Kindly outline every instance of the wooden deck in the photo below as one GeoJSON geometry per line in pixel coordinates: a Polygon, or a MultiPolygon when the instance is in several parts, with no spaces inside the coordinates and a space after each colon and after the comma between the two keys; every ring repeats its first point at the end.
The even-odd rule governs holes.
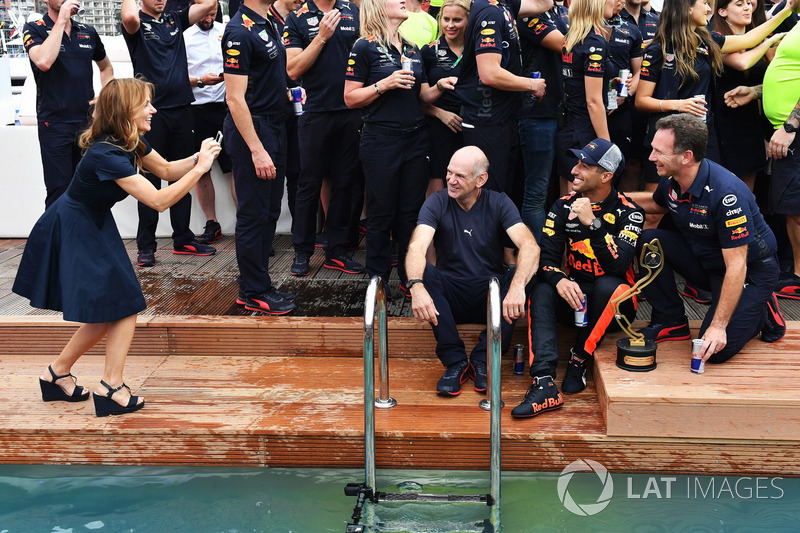
{"type": "MultiPolygon", "coordinates": [[[[55,314],[32,309],[9,291],[22,243],[0,240],[0,372],[6,377],[0,398],[0,463],[135,464],[343,467],[363,467],[363,375],[361,309],[365,279],[348,279],[318,271],[312,279],[275,278],[282,288],[322,292],[320,298],[335,300],[340,316],[249,317],[235,305],[235,273],[229,276],[232,247],[223,247],[216,258],[194,262],[164,254],[162,263],[141,275],[150,306],[140,319],[125,374],[129,385],[148,400],[142,412],[121,417],[95,418],[91,401],[82,404],[42,403],[36,379],[76,328],[55,314]],[[187,313],[156,312],[183,306],[187,313]]],[[[632,472],[800,476],[798,407],[800,367],[797,352],[800,324],[793,322],[786,338],[773,345],[754,340],[728,364],[708,367],[702,376],[688,372],[688,341],[660,344],[656,371],[631,374],[615,368],[612,337],[600,348],[587,391],[566,398],[564,409],[527,420],[513,420],[508,413],[523,395],[530,378],[512,374],[509,362],[503,363],[502,465],[507,470],[560,470],[576,459],[594,459],[614,472],[632,472]]],[[[489,462],[489,415],[476,406],[482,397],[469,387],[457,398],[442,398],[432,393],[442,368],[433,355],[434,342],[429,327],[406,317],[408,303],[398,298],[390,304],[389,335],[391,394],[399,403],[393,410],[376,410],[376,447],[378,468],[486,469],[489,462]]],[[[102,344],[84,357],[73,370],[83,385],[93,386],[102,374],[102,344]]],[[[478,326],[463,326],[465,339],[475,340],[478,326]]],[[[522,342],[524,330],[518,327],[514,341],[522,342]]],[[[279,250],[275,262],[286,261],[285,251],[279,250]]],[[[558,382],[563,376],[565,361],[561,361],[558,382]]]]}

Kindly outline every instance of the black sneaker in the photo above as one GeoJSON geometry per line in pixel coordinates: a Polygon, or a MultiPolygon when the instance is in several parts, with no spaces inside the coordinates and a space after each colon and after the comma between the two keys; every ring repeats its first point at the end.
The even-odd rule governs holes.
{"type": "Polygon", "coordinates": [[[761,331],[761,339],[765,342],[775,342],[783,338],[786,332],[786,322],[779,308],[777,299],[774,293],[767,302],[767,319],[761,331]]]}
{"type": "Polygon", "coordinates": [[[437,384],[437,394],[445,396],[455,396],[461,394],[461,385],[472,377],[472,367],[467,359],[448,365],[442,377],[437,384]]]}
{"type": "Polygon", "coordinates": [[[781,276],[776,287],[774,292],[777,297],[792,299],[800,299],[800,276],[795,275],[793,272],[781,276]]]}
{"type": "Polygon", "coordinates": [[[289,313],[295,308],[295,303],[276,296],[271,293],[267,293],[251,298],[247,298],[244,305],[245,309],[272,315],[283,315],[289,313]]]}
{"type": "Polygon", "coordinates": [[[667,323],[651,323],[644,328],[637,331],[647,339],[659,343],[665,341],[687,340],[691,338],[691,332],[690,332],[687,319],[685,317],[681,320],[667,323]]]}
{"type": "Polygon", "coordinates": [[[309,259],[310,257],[308,253],[298,251],[295,255],[294,259],[292,263],[290,273],[294,276],[308,276],[310,271],[309,264],[309,259]]]}
{"type": "Polygon", "coordinates": [[[558,390],[554,382],[552,377],[548,375],[535,378],[533,382],[529,387],[521,403],[511,411],[511,416],[517,418],[529,418],[543,413],[549,411],[560,409],[564,404],[563,396],[558,390]]]}
{"type": "Polygon", "coordinates": [[[477,392],[486,392],[487,388],[488,375],[487,368],[487,363],[484,361],[473,361],[472,364],[473,369],[474,387],[477,392]]]}
{"type": "Polygon", "coordinates": [[[221,225],[216,221],[212,220],[208,220],[205,225],[204,232],[195,238],[195,241],[201,244],[212,244],[222,238],[221,225]]]}
{"type": "Polygon", "coordinates": [[[364,272],[364,266],[350,258],[348,255],[343,253],[334,258],[329,258],[323,263],[323,267],[325,268],[337,270],[350,274],[360,274],[364,272]]]}
{"type": "Polygon", "coordinates": [[[328,241],[327,237],[324,233],[320,233],[316,235],[315,240],[315,247],[320,248],[326,249],[327,247],[328,241]]]}
{"type": "Polygon", "coordinates": [[[195,241],[192,241],[184,245],[174,246],[173,254],[185,255],[208,256],[216,254],[216,248],[195,241]]]}
{"type": "Polygon", "coordinates": [[[577,357],[572,349],[570,351],[571,356],[569,361],[564,379],[562,383],[562,389],[565,394],[576,394],[582,391],[586,388],[586,374],[587,360],[577,357]]]}
{"type": "Polygon", "coordinates": [[[137,257],[137,266],[146,267],[151,267],[156,264],[155,253],[153,250],[139,250],[137,257]]]}
{"type": "Polygon", "coordinates": [[[687,282],[681,294],[686,297],[691,299],[701,304],[706,305],[710,304],[712,295],[709,291],[696,287],[687,282]]]}
{"type": "MultiPolygon", "coordinates": [[[[268,294],[272,294],[277,298],[281,298],[288,301],[293,302],[295,298],[294,294],[288,292],[284,292],[279,290],[273,286],[268,292],[268,294]]],[[[240,287],[236,302],[236,304],[244,306],[246,303],[246,297],[244,291],[240,287]]]]}

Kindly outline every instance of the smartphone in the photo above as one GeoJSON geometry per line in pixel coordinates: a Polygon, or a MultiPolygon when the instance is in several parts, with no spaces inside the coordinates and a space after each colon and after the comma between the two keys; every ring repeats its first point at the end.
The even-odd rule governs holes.
{"type": "Polygon", "coordinates": [[[223,133],[220,131],[218,131],[215,137],[215,140],[216,142],[221,144],[223,137],[223,133]]]}

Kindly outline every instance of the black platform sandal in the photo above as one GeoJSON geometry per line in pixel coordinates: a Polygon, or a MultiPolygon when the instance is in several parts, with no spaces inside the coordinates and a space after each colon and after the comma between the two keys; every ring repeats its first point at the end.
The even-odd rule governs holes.
{"type": "Polygon", "coordinates": [[[131,395],[127,406],[123,406],[113,400],[112,397],[115,393],[126,387],[130,393],[130,388],[124,383],[117,388],[113,388],[105,382],[101,380],[100,384],[108,389],[108,393],[104,397],[93,392],[93,397],[95,406],[96,416],[101,417],[123,414],[134,412],[142,408],[145,402],[138,403],[139,397],[131,395]]]}
{"type": "Polygon", "coordinates": [[[47,402],[52,401],[81,402],[89,399],[89,391],[83,387],[77,386],[77,379],[70,373],[66,375],[58,376],[53,371],[51,366],[47,367],[53,379],[51,383],[40,378],[39,380],[43,401],[47,402]],[[70,376],[75,382],[75,388],[70,396],[61,388],[56,381],[70,376]],[[80,389],[85,392],[79,393],[80,389]]]}

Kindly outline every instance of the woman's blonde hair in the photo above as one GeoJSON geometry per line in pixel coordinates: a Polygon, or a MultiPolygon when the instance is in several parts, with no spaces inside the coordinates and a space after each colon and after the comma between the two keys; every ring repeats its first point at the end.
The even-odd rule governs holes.
{"type": "Polygon", "coordinates": [[[445,7],[453,6],[462,8],[466,13],[468,20],[469,16],[472,2],[469,0],[444,0],[437,17],[438,25],[438,36],[441,36],[443,33],[442,22],[443,13],[445,7]]]}
{"type": "Polygon", "coordinates": [[[367,39],[373,37],[378,43],[388,49],[390,46],[391,36],[389,26],[385,0],[361,0],[359,4],[360,28],[360,37],[367,39]]]}
{"type": "Polygon", "coordinates": [[[79,145],[85,151],[99,138],[105,135],[116,144],[128,152],[136,151],[136,165],[141,168],[141,158],[144,154],[145,146],[140,133],[134,122],[136,116],[153,94],[153,85],[140,79],[132,78],[110,79],[102,88],[96,100],[91,124],[81,135],[79,139],[79,145]]]}
{"type": "Polygon", "coordinates": [[[573,0],[570,5],[569,10],[569,30],[565,38],[565,42],[564,46],[567,52],[570,52],[577,44],[582,42],[592,31],[601,32],[604,21],[604,11],[607,0],[573,0]]]}

